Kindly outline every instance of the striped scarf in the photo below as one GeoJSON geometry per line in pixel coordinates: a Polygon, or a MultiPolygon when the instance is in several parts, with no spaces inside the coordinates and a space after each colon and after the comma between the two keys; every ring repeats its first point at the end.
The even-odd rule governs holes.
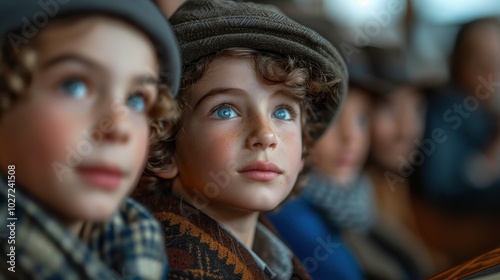
{"type": "Polygon", "coordinates": [[[312,173],[303,194],[306,201],[316,209],[324,218],[330,227],[341,229],[354,229],[364,231],[368,230],[373,224],[374,218],[374,209],[372,189],[371,183],[365,175],[361,175],[355,180],[353,184],[347,187],[338,186],[316,173],[312,173]]]}

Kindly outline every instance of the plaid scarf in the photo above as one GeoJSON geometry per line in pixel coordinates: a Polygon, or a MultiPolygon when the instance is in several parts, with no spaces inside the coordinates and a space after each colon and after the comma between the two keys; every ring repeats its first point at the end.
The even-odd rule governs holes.
{"type": "Polygon", "coordinates": [[[342,229],[354,229],[362,231],[368,230],[374,224],[374,207],[372,189],[371,183],[365,175],[361,174],[350,186],[342,187],[334,184],[329,180],[313,172],[310,177],[308,184],[303,193],[305,200],[316,209],[325,219],[330,227],[342,229]]]}
{"type": "Polygon", "coordinates": [[[138,279],[166,279],[167,267],[167,262],[162,232],[158,223],[146,209],[128,197],[106,224],[88,224],[83,227],[84,237],[80,238],[76,236],[47,213],[30,197],[22,192],[18,185],[15,190],[15,209],[14,216],[9,216],[7,186],[0,176],[0,279],[138,279]],[[15,272],[9,271],[11,255],[11,245],[15,250],[15,272]],[[15,224],[15,244],[9,244],[9,237],[14,233],[6,226],[15,224]],[[17,220],[7,220],[13,217],[17,220]]]}

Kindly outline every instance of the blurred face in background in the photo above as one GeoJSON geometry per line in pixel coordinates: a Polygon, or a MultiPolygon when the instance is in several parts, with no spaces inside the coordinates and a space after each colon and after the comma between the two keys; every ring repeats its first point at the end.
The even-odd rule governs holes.
{"type": "Polygon", "coordinates": [[[462,88],[469,94],[474,94],[488,96],[492,96],[485,100],[484,104],[488,106],[498,104],[497,100],[500,100],[499,93],[500,88],[494,84],[500,82],[500,26],[490,23],[483,23],[471,27],[464,35],[464,37],[457,49],[455,79],[462,88]],[[486,83],[479,81],[481,76],[486,83]]]}
{"type": "Polygon", "coordinates": [[[396,171],[401,161],[400,156],[407,160],[409,155],[415,147],[415,141],[423,136],[424,129],[425,107],[425,99],[417,89],[409,87],[400,87],[388,95],[386,99],[378,101],[374,106],[372,113],[372,136],[371,157],[374,163],[380,167],[389,171],[396,171]]]}
{"type": "Polygon", "coordinates": [[[369,124],[370,97],[368,92],[357,88],[351,87],[338,117],[335,121],[313,148],[310,155],[311,161],[315,169],[328,178],[342,185],[349,185],[357,176],[365,161],[369,147],[369,139],[370,135],[369,124]]]}

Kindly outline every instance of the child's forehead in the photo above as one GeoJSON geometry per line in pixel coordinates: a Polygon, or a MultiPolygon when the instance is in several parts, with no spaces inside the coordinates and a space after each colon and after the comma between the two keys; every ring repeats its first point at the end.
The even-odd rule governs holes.
{"type": "Polygon", "coordinates": [[[133,30],[138,33],[144,34],[144,36],[148,41],[152,41],[145,35],[143,31],[133,25],[122,19],[117,17],[100,14],[95,14],[91,15],[66,17],[54,20],[44,27],[40,31],[35,38],[35,42],[40,37],[44,38],[50,36],[64,37],[71,36],[67,39],[72,39],[80,37],[86,32],[93,30],[91,29],[113,26],[120,26],[129,30],[133,30]]]}
{"type": "Polygon", "coordinates": [[[215,72],[220,71],[227,71],[227,65],[233,65],[237,67],[244,67],[251,70],[251,72],[257,73],[257,69],[255,68],[255,64],[251,58],[252,57],[242,56],[220,55],[208,63],[207,68],[202,77],[202,78],[209,76],[215,72]]]}
{"type": "MultiPolygon", "coordinates": [[[[282,82],[270,83],[265,81],[263,74],[258,71],[255,63],[252,57],[246,56],[221,55],[216,57],[209,62],[203,72],[199,80],[193,83],[191,89],[198,91],[203,88],[211,87],[231,89],[242,89],[246,86],[251,85],[257,85],[265,87],[271,87],[284,92],[286,87],[282,82]]],[[[282,69],[275,66],[271,66],[277,72],[282,69]]]]}
{"type": "MultiPolygon", "coordinates": [[[[71,69],[82,75],[88,75],[95,76],[98,72],[102,77],[113,78],[125,78],[143,76],[157,77],[158,73],[158,60],[153,42],[148,40],[146,35],[138,29],[132,29],[127,23],[113,18],[101,17],[85,18],[72,20],[49,26],[41,32],[33,42],[38,67],[34,70],[43,73],[50,69],[71,69]]],[[[113,79],[106,82],[108,84],[113,81],[119,81],[113,79]]]]}
{"type": "Polygon", "coordinates": [[[33,37],[42,32],[55,22],[65,19],[82,17],[86,18],[96,15],[102,15],[119,18],[147,34],[149,39],[156,44],[162,72],[162,79],[170,88],[173,93],[177,92],[180,79],[181,59],[178,44],[168,21],[152,0],[82,0],[60,1],[33,1],[1,0],[0,5],[0,17],[2,21],[0,28],[0,36],[9,41],[16,53],[23,47],[28,46],[33,43],[33,37]]]}
{"type": "MultiPolygon", "coordinates": [[[[239,48],[237,49],[233,49],[227,52],[222,52],[212,57],[206,66],[201,75],[200,81],[209,80],[214,76],[221,73],[225,75],[230,75],[245,69],[246,75],[242,78],[254,78],[261,83],[266,83],[265,78],[266,76],[276,78],[281,75],[285,75],[292,70],[291,65],[285,65],[281,62],[286,61],[286,57],[272,56],[268,53],[249,49],[239,48]]],[[[218,77],[222,82],[229,81],[226,77],[218,77]]],[[[282,82],[277,82],[273,84],[279,84],[282,82]]]]}
{"type": "Polygon", "coordinates": [[[97,55],[107,52],[112,52],[113,49],[119,50],[123,48],[134,48],[137,44],[125,47],[128,38],[133,37],[141,45],[147,45],[156,59],[156,52],[154,44],[145,33],[126,22],[118,18],[96,15],[97,16],[70,18],[57,21],[43,29],[33,41],[33,45],[36,50],[45,50],[44,53],[54,53],[62,51],[82,51],[97,55]],[[115,43],[107,39],[111,37],[115,39],[115,43]],[[66,50],[69,46],[70,50],[66,50]]]}

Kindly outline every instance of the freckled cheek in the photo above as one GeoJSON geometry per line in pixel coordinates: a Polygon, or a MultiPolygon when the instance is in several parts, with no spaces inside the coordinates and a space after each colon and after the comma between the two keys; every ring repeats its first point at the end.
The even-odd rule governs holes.
{"type": "Polygon", "coordinates": [[[282,159],[285,163],[290,165],[291,169],[298,171],[300,171],[300,164],[302,157],[302,152],[303,148],[302,143],[302,135],[300,129],[288,129],[290,130],[285,130],[277,136],[281,139],[281,145],[283,148],[282,159]]]}
{"type": "Polygon", "coordinates": [[[241,132],[236,130],[232,131],[221,131],[215,130],[210,132],[206,132],[202,138],[203,144],[203,149],[201,152],[202,154],[206,154],[207,160],[208,158],[212,165],[216,165],[220,168],[224,168],[230,161],[234,160],[236,155],[233,152],[234,150],[242,147],[241,132]]]}
{"type": "Polygon", "coordinates": [[[301,127],[291,127],[289,128],[285,128],[280,130],[276,132],[276,136],[284,143],[288,146],[290,145],[297,146],[302,146],[302,132],[300,128],[301,127]]]}

